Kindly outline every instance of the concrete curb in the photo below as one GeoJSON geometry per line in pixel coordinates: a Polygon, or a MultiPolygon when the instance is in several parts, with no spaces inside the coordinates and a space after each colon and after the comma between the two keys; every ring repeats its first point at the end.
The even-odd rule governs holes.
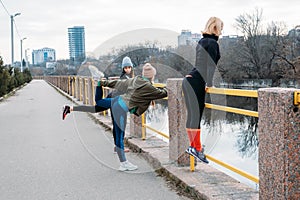
{"type": "MultiPolygon", "coordinates": [[[[199,162],[195,168],[195,172],[190,172],[189,167],[180,167],[169,161],[169,144],[155,137],[150,137],[143,141],[141,138],[125,137],[125,143],[133,152],[137,152],[145,158],[158,174],[163,177],[182,194],[192,199],[210,199],[223,200],[231,199],[238,200],[236,199],[250,200],[259,199],[259,195],[258,192],[210,166],[199,162]]],[[[109,130],[112,130],[111,119],[97,114],[88,113],[91,118],[97,123],[109,130]]],[[[73,98],[63,91],[50,83],[48,83],[60,93],[68,99],[72,101],[77,105],[83,105],[82,103],[73,98]]]]}

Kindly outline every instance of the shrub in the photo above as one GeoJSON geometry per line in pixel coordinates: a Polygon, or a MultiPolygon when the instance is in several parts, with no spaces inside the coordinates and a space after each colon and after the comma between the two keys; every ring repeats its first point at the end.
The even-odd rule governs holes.
{"type": "Polygon", "coordinates": [[[16,68],[15,69],[11,67],[7,67],[3,65],[3,61],[1,55],[0,58],[0,97],[1,97],[13,90],[13,89],[22,85],[25,83],[29,83],[32,79],[32,77],[30,71],[27,69],[26,69],[22,72],[20,72],[20,70],[16,68]]]}

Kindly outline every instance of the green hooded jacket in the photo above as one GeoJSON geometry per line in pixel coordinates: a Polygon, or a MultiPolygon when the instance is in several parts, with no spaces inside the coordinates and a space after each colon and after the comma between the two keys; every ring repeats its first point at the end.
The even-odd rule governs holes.
{"type": "Polygon", "coordinates": [[[118,89],[116,90],[120,91],[124,93],[120,96],[124,101],[130,112],[133,110],[135,115],[139,116],[145,112],[148,108],[152,100],[160,99],[166,97],[167,97],[167,89],[165,88],[160,88],[154,87],[150,81],[146,78],[141,76],[135,76],[137,77],[127,79],[111,80],[101,80],[101,86],[113,88],[118,89]]]}

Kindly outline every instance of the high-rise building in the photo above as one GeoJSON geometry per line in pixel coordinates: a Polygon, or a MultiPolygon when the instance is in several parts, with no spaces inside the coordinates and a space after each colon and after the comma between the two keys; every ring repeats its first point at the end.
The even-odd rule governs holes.
{"type": "Polygon", "coordinates": [[[85,35],[84,26],[75,26],[71,28],[68,28],[69,49],[69,58],[76,63],[80,63],[84,61],[86,56],[85,53],[85,35]]]}
{"type": "Polygon", "coordinates": [[[33,65],[37,65],[46,62],[55,62],[56,60],[56,54],[54,49],[45,47],[41,49],[35,50],[32,51],[32,61],[33,65]]]}

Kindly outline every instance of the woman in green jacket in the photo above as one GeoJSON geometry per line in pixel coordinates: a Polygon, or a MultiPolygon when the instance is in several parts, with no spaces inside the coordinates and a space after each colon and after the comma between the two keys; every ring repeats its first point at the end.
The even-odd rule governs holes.
{"type": "MultiPolygon", "coordinates": [[[[146,63],[143,68],[142,76],[137,76],[133,78],[122,80],[102,80],[98,82],[98,88],[103,86],[117,89],[119,91],[124,92],[122,95],[111,98],[106,98],[96,101],[96,106],[100,106],[107,109],[111,108],[114,118],[113,125],[116,131],[116,142],[117,152],[120,162],[119,171],[127,171],[136,170],[138,167],[127,161],[124,151],[124,141],[125,131],[127,120],[127,113],[136,114],[134,115],[139,116],[145,112],[148,108],[152,100],[160,99],[168,96],[166,88],[158,88],[153,86],[152,83],[156,74],[156,70],[150,63],[146,63]]],[[[95,106],[77,106],[71,107],[65,105],[63,113],[63,118],[64,120],[67,114],[73,111],[92,112],[96,112],[95,106]]]]}

